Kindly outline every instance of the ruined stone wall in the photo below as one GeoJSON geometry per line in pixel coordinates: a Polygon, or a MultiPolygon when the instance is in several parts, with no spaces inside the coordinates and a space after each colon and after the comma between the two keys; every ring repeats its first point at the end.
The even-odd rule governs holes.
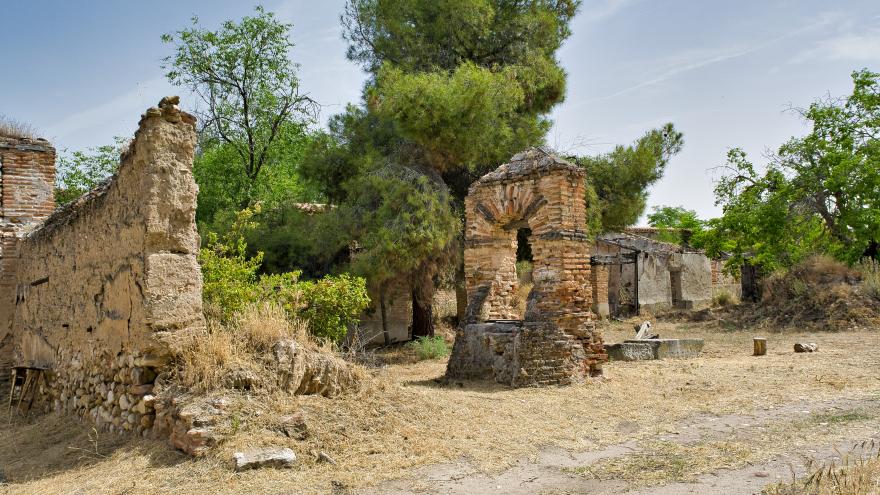
{"type": "Polygon", "coordinates": [[[610,315],[609,292],[609,278],[610,270],[614,267],[607,265],[598,265],[592,267],[591,276],[591,283],[593,291],[593,310],[599,317],[606,318],[610,315]]]}
{"type": "Polygon", "coordinates": [[[13,347],[14,339],[11,333],[11,325],[14,306],[19,240],[51,214],[54,208],[55,149],[45,140],[0,136],[0,294],[7,296],[0,298],[0,386],[5,393],[11,367],[14,363],[13,347]]]}
{"type": "Polygon", "coordinates": [[[145,432],[153,425],[151,392],[156,375],[160,372],[166,351],[161,338],[169,333],[203,329],[200,270],[196,259],[200,241],[194,225],[197,188],[191,172],[196,140],[193,118],[177,109],[175,99],[164,99],[159,108],[148,109],[130,146],[123,154],[117,175],[80,199],[56,211],[45,223],[22,240],[19,252],[15,294],[4,296],[13,298],[15,305],[13,323],[16,359],[19,363],[49,368],[47,384],[42,387],[42,395],[54,409],[89,416],[106,429],[145,432]]]}
{"type": "Polygon", "coordinates": [[[673,300],[669,261],[670,257],[667,253],[650,253],[644,252],[639,254],[636,266],[638,279],[637,287],[638,303],[639,312],[658,312],[668,310],[673,307],[673,300]]]}
{"type": "Polygon", "coordinates": [[[682,300],[678,307],[682,309],[699,309],[710,305],[713,294],[712,289],[711,260],[702,253],[683,253],[676,256],[680,257],[681,282],[682,292],[682,300]]]}
{"type": "Polygon", "coordinates": [[[739,277],[724,272],[724,260],[711,260],[711,272],[712,296],[714,297],[722,293],[726,293],[740,300],[742,293],[742,285],[739,277]]]}
{"type": "MultiPolygon", "coordinates": [[[[410,330],[412,323],[412,299],[409,285],[401,284],[392,288],[386,296],[386,323],[389,335],[389,342],[402,342],[410,340],[410,330]]],[[[366,339],[366,343],[379,344],[384,344],[383,327],[379,294],[371,290],[369,294],[371,302],[370,307],[361,315],[359,327],[362,338],[366,339]]]]}

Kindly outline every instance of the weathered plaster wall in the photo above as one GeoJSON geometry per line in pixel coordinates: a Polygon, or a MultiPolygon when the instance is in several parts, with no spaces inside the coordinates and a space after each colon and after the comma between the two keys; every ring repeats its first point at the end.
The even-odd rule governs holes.
{"type": "Polygon", "coordinates": [[[0,294],[7,297],[0,297],[0,387],[6,390],[10,367],[14,365],[14,340],[11,330],[18,257],[18,246],[20,238],[39,224],[52,213],[54,206],[55,149],[45,140],[0,136],[0,294]]]}
{"type": "MultiPolygon", "coordinates": [[[[712,261],[701,252],[687,251],[679,246],[627,233],[604,234],[598,238],[594,247],[596,254],[617,256],[637,254],[637,263],[626,263],[607,265],[608,302],[611,314],[618,314],[635,309],[633,303],[637,295],[639,312],[660,312],[675,308],[684,309],[700,308],[710,304],[713,294],[713,272],[712,261]]],[[[593,290],[596,294],[598,289],[594,284],[593,290]]]]}
{"type": "Polygon", "coordinates": [[[680,259],[682,299],[678,307],[684,309],[698,309],[710,305],[713,293],[712,288],[712,277],[711,260],[702,253],[682,253],[677,255],[680,259]]]}
{"type": "Polygon", "coordinates": [[[739,300],[742,295],[742,284],[739,277],[728,274],[724,272],[724,260],[711,260],[712,280],[712,296],[714,297],[723,292],[728,294],[739,300]]]}
{"type": "Polygon", "coordinates": [[[644,252],[639,254],[637,263],[638,277],[637,291],[640,311],[654,312],[667,310],[673,307],[669,261],[670,255],[663,253],[652,253],[644,252]]]}
{"type": "Polygon", "coordinates": [[[56,211],[45,223],[22,240],[20,245],[15,293],[3,295],[15,298],[13,323],[16,359],[21,363],[49,368],[48,385],[41,391],[55,409],[87,415],[111,429],[146,431],[152,426],[152,407],[147,399],[156,375],[160,370],[165,352],[160,338],[165,333],[203,329],[200,270],[196,257],[200,241],[194,223],[197,189],[191,172],[196,139],[193,118],[177,109],[175,99],[164,99],[159,108],[148,109],[129,148],[123,154],[118,174],[80,199],[56,211]]]}

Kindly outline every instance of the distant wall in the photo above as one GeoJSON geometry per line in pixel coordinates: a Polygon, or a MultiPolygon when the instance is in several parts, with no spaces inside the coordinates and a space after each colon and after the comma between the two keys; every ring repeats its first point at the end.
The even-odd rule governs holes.
{"type": "Polygon", "coordinates": [[[669,265],[670,254],[662,253],[657,254],[644,252],[639,254],[637,263],[638,277],[637,291],[640,311],[665,311],[673,307],[669,265]]]}
{"type": "Polygon", "coordinates": [[[742,284],[739,276],[730,275],[724,272],[724,260],[712,260],[711,264],[712,276],[712,295],[714,297],[722,293],[726,293],[732,296],[738,300],[742,297],[742,284]]]}
{"type": "Polygon", "coordinates": [[[10,368],[14,362],[14,340],[11,329],[18,258],[18,246],[20,238],[37,226],[53,212],[54,205],[55,150],[46,140],[8,137],[0,135],[0,294],[7,296],[0,299],[0,393],[5,392],[10,368]]]}
{"type": "Polygon", "coordinates": [[[678,304],[678,308],[689,309],[698,309],[710,305],[713,294],[712,289],[712,279],[711,260],[702,253],[683,253],[677,255],[680,259],[682,299],[678,304]]]}
{"type": "MultiPolygon", "coordinates": [[[[409,287],[404,284],[393,287],[385,297],[386,307],[386,324],[389,335],[389,342],[402,342],[410,340],[410,328],[412,324],[412,299],[409,287]]],[[[361,332],[361,337],[371,344],[384,344],[384,337],[379,294],[372,290],[369,294],[371,306],[361,315],[359,327],[361,332]]]]}
{"type": "Polygon", "coordinates": [[[123,154],[118,175],[73,203],[56,211],[42,226],[20,241],[15,294],[3,294],[15,303],[13,322],[15,357],[19,363],[50,368],[48,386],[42,391],[56,410],[84,414],[113,429],[142,431],[152,426],[151,412],[141,399],[150,392],[164,352],[160,334],[203,328],[200,270],[196,258],[200,241],[194,225],[197,188],[191,172],[196,140],[193,118],[179,111],[174,104],[163,100],[162,108],[149,108],[128,150],[123,154]]]}

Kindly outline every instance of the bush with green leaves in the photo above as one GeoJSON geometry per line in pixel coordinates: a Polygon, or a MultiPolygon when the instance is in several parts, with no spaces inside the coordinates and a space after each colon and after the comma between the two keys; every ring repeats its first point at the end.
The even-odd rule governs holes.
{"type": "Polygon", "coordinates": [[[345,274],[325,277],[314,281],[299,281],[300,271],[294,271],[277,274],[258,274],[263,256],[259,253],[252,257],[248,257],[244,232],[253,227],[252,216],[259,211],[259,206],[239,213],[228,232],[222,236],[210,233],[205,247],[200,250],[199,259],[203,276],[203,298],[206,308],[218,312],[223,319],[228,319],[250,304],[260,301],[276,302],[290,315],[308,320],[310,332],[319,338],[338,343],[345,337],[348,327],[357,322],[359,316],[369,305],[365,279],[345,274]]]}
{"type": "Polygon", "coordinates": [[[348,328],[352,325],[357,324],[360,313],[367,308],[370,302],[367,292],[365,279],[344,274],[336,276],[326,276],[320,280],[299,282],[298,287],[301,292],[305,306],[299,313],[309,320],[309,327],[312,334],[320,338],[324,338],[334,342],[339,342],[345,337],[348,328]]]}

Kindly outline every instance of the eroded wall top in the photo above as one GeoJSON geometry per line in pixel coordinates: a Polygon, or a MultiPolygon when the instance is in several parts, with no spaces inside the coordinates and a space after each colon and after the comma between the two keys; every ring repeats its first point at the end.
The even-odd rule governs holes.
{"type": "Polygon", "coordinates": [[[16,357],[19,363],[50,367],[61,373],[73,363],[92,363],[93,367],[120,354],[135,351],[142,353],[163,351],[156,334],[204,327],[201,302],[201,273],[196,259],[200,240],[194,226],[197,188],[191,172],[196,141],[194,118],[176,108],[177,97],[163,99],[159,108],[151,108],[143,115],[132,143],[122,155],[118,173],[105,183],[51,215],[42,226],[29,234],[20,243],[14,302],[13,332],[16,338],[16,357]]]}

